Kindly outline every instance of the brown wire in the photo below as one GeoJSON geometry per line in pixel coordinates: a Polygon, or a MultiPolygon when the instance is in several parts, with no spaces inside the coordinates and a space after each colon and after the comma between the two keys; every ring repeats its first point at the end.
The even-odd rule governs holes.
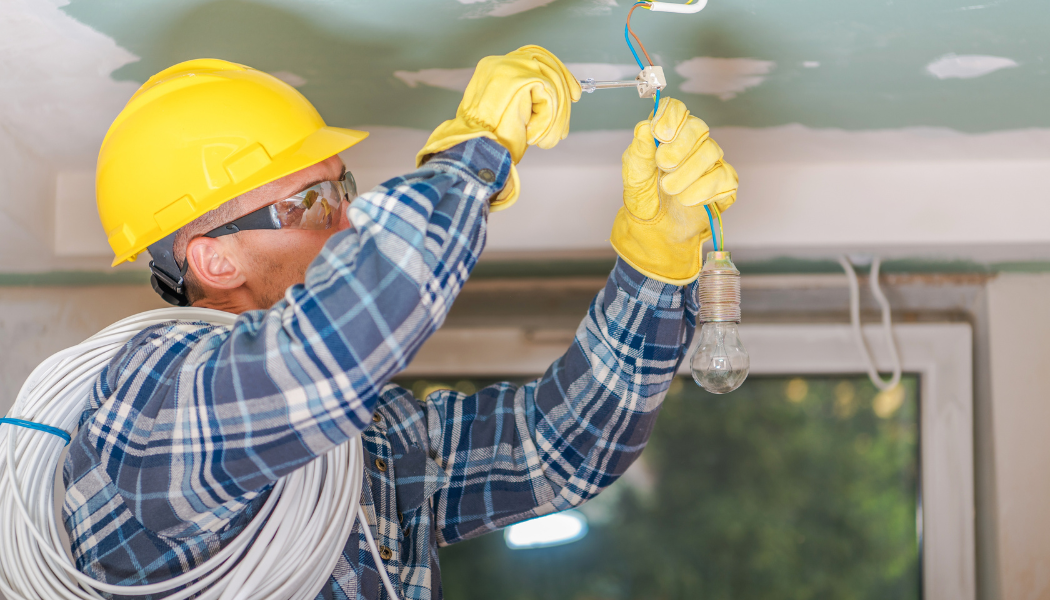
{"type": "Polygon", "coordinates": [[[641,4],[635,4],[630,10],[627,17],[627,27],[629,32],[638,44],[647,60],[652,67],[653,65],[653,61],[649,56],[642,42],[639,37],[635,34],[631,28],[630,24],[631,16],[633,12],[641,4]]]}

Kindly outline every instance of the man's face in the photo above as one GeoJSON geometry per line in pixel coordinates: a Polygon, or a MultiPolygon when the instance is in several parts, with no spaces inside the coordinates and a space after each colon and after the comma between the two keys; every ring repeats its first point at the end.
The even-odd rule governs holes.
{"type": "MultiPolygon", "coordinates": [[[[288,287],[305,281],[306,270],[332,234],[350,227],[345,215],[345,201],[338,212],[331,228],[322,230],[291,229],[269,230],[247,230],[219,238],[228,248],[245,277],[245,286],[254,305],[246,308],[268,308],[280,300],[288,287]]],[[[334,156],[237,197],[236,218],[285,199],[320,182],[340,179],[345,169],[344,164],[338,156],[334,156]]]]}

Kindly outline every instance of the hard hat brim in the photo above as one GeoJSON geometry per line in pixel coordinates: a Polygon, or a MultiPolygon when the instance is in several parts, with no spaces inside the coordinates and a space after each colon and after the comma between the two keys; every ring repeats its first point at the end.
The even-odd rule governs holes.
{"type": "MultiPolygon", "coordinates": [[[[343,128],[324,126],[274,157],[268,165],[246,178],[230,186],[224,186],[221,192],[198,201],[198,212],[178,225],[176,229],[184,226],[206,212],[214,209],[222,204],[254,189],[318,163],[355,145],[369,136],[369,132],[343,128]]],[[[141,250],[118,254],[112,263],[112,267],[134,259],[141,250]]],[[[144,248],[158,241],[166,235],[158,228],[157,235],[137,247],[144,248]]]]}

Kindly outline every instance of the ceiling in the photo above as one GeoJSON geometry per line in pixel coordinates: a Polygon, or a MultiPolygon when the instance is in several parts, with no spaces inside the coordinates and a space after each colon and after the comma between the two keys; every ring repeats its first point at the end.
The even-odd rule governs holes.
{"type": "MultiPolygon", "coordinates": [[[[756,261],[785,257],[825,259],[843,251],[915,258],[1037,262],[1050,269],[1050,126],[1049,3],[1044,0],[868,0],[712,0],[700,14],[682,15],[635,10],[633,24],[656,63],[665,67],[670,93],[704,119],[742,177],[738,204],[726,216],[726,238],[735,255],[756,261]]],[[[630,79],[638,71],[622,36],[629,0],[135,0],[0,0],[0,280],[5,272],[109,271],[109,250],[94,210],[93,166],[103,134],[134,90],[151,75],[184,59],[217,56],[273,73],[299,89],[332,125],[368,129],[373,137],[343,155],[364,190],[408,169],[431,128],[452,115],[477,60],[531,43],[549,47],[581,78],[630,79]]],[[[572,134],[553,151],[531,151],[520,166],[523,188],[519,206],[491,218],[487,257],[611,256],[607,235],[620,201],[620,154],[651,105],[628,89],[586,94],[572,109],[572,134]]]]}
{"type": "MultiPolygon", "coordinates": [[[[973,132],[1050,126],[1050,110],[1035,98],[1050,98],[1050,4],[1044,0],[880,0],[856,2],[837,0],[712,0],[704,11],[693,16],[635,10],[633,26],[657,62],[667,69],[670,93],[681,98],[713,125],[764,127],[793,123],[815,128],[876,129],[924,125],[973,132]],[[738,59],[711,63],[708,58],[738,59]]],[[[542,44],[568,63],[633,65],[622,35],[628,0],[405,0],[383,2],[351,0],[137,0],[73,0],[63,11],[109,37],[140,59],[114,71],[112,78],[140,83],[159,70],[183,60],[205,56],[229,59],[263,70],[288,74],[331,124],[370,124],[430,129],[455,111],[459,93],[419,82],[418,72],[430,69],[469,69],[484,55],[501,54],[525,44],[542,44]]],[[[584,98],[573,117],[573,131],[629,128],[647,109],[628,91],[603,92],[584,98]]]]}

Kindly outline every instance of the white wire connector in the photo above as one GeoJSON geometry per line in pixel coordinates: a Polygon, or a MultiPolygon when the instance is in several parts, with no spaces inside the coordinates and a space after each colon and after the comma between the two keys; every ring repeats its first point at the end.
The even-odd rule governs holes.
{"type": "Polygon", "coordinates": [[[643,69],[636,78],[637,88],[640,98],[653,98],[658,91],[664,89],[667,85],[662,66],[650,66],[643,69]]]}
{"type": "Polygon", "coordinates": [[[583,92],[590,93],[600,89],[633,88],[637,89],[640,98],[651,98],[655,96],[656,92],[665,88],[667,84],[662,67],[658,66],[651,66],[643,69],[633,81],[597,81],[592,78],[579,80],[583,92]]]}
{"type": "Polygon", "coordinates": [[[892,378],[887,382],[880,377],[869,350],[861,326],[859,308],[859,289],[858,278],[848,257],[842,255],[838,258],[847,276],[850,293],[850,309],[851,323],[856,343],[865,362],[869,377],[874,385],[880,390],[885,391],[895,388],[901,380],[902,370],[895,340],[893,334],[890,307],[887,299],[881,289],[879,282],[879,271],[882,260],[878,257],[873,258],[869,279],[872,292],[881,308],[883,328],[893,367],[892,378]]]}

